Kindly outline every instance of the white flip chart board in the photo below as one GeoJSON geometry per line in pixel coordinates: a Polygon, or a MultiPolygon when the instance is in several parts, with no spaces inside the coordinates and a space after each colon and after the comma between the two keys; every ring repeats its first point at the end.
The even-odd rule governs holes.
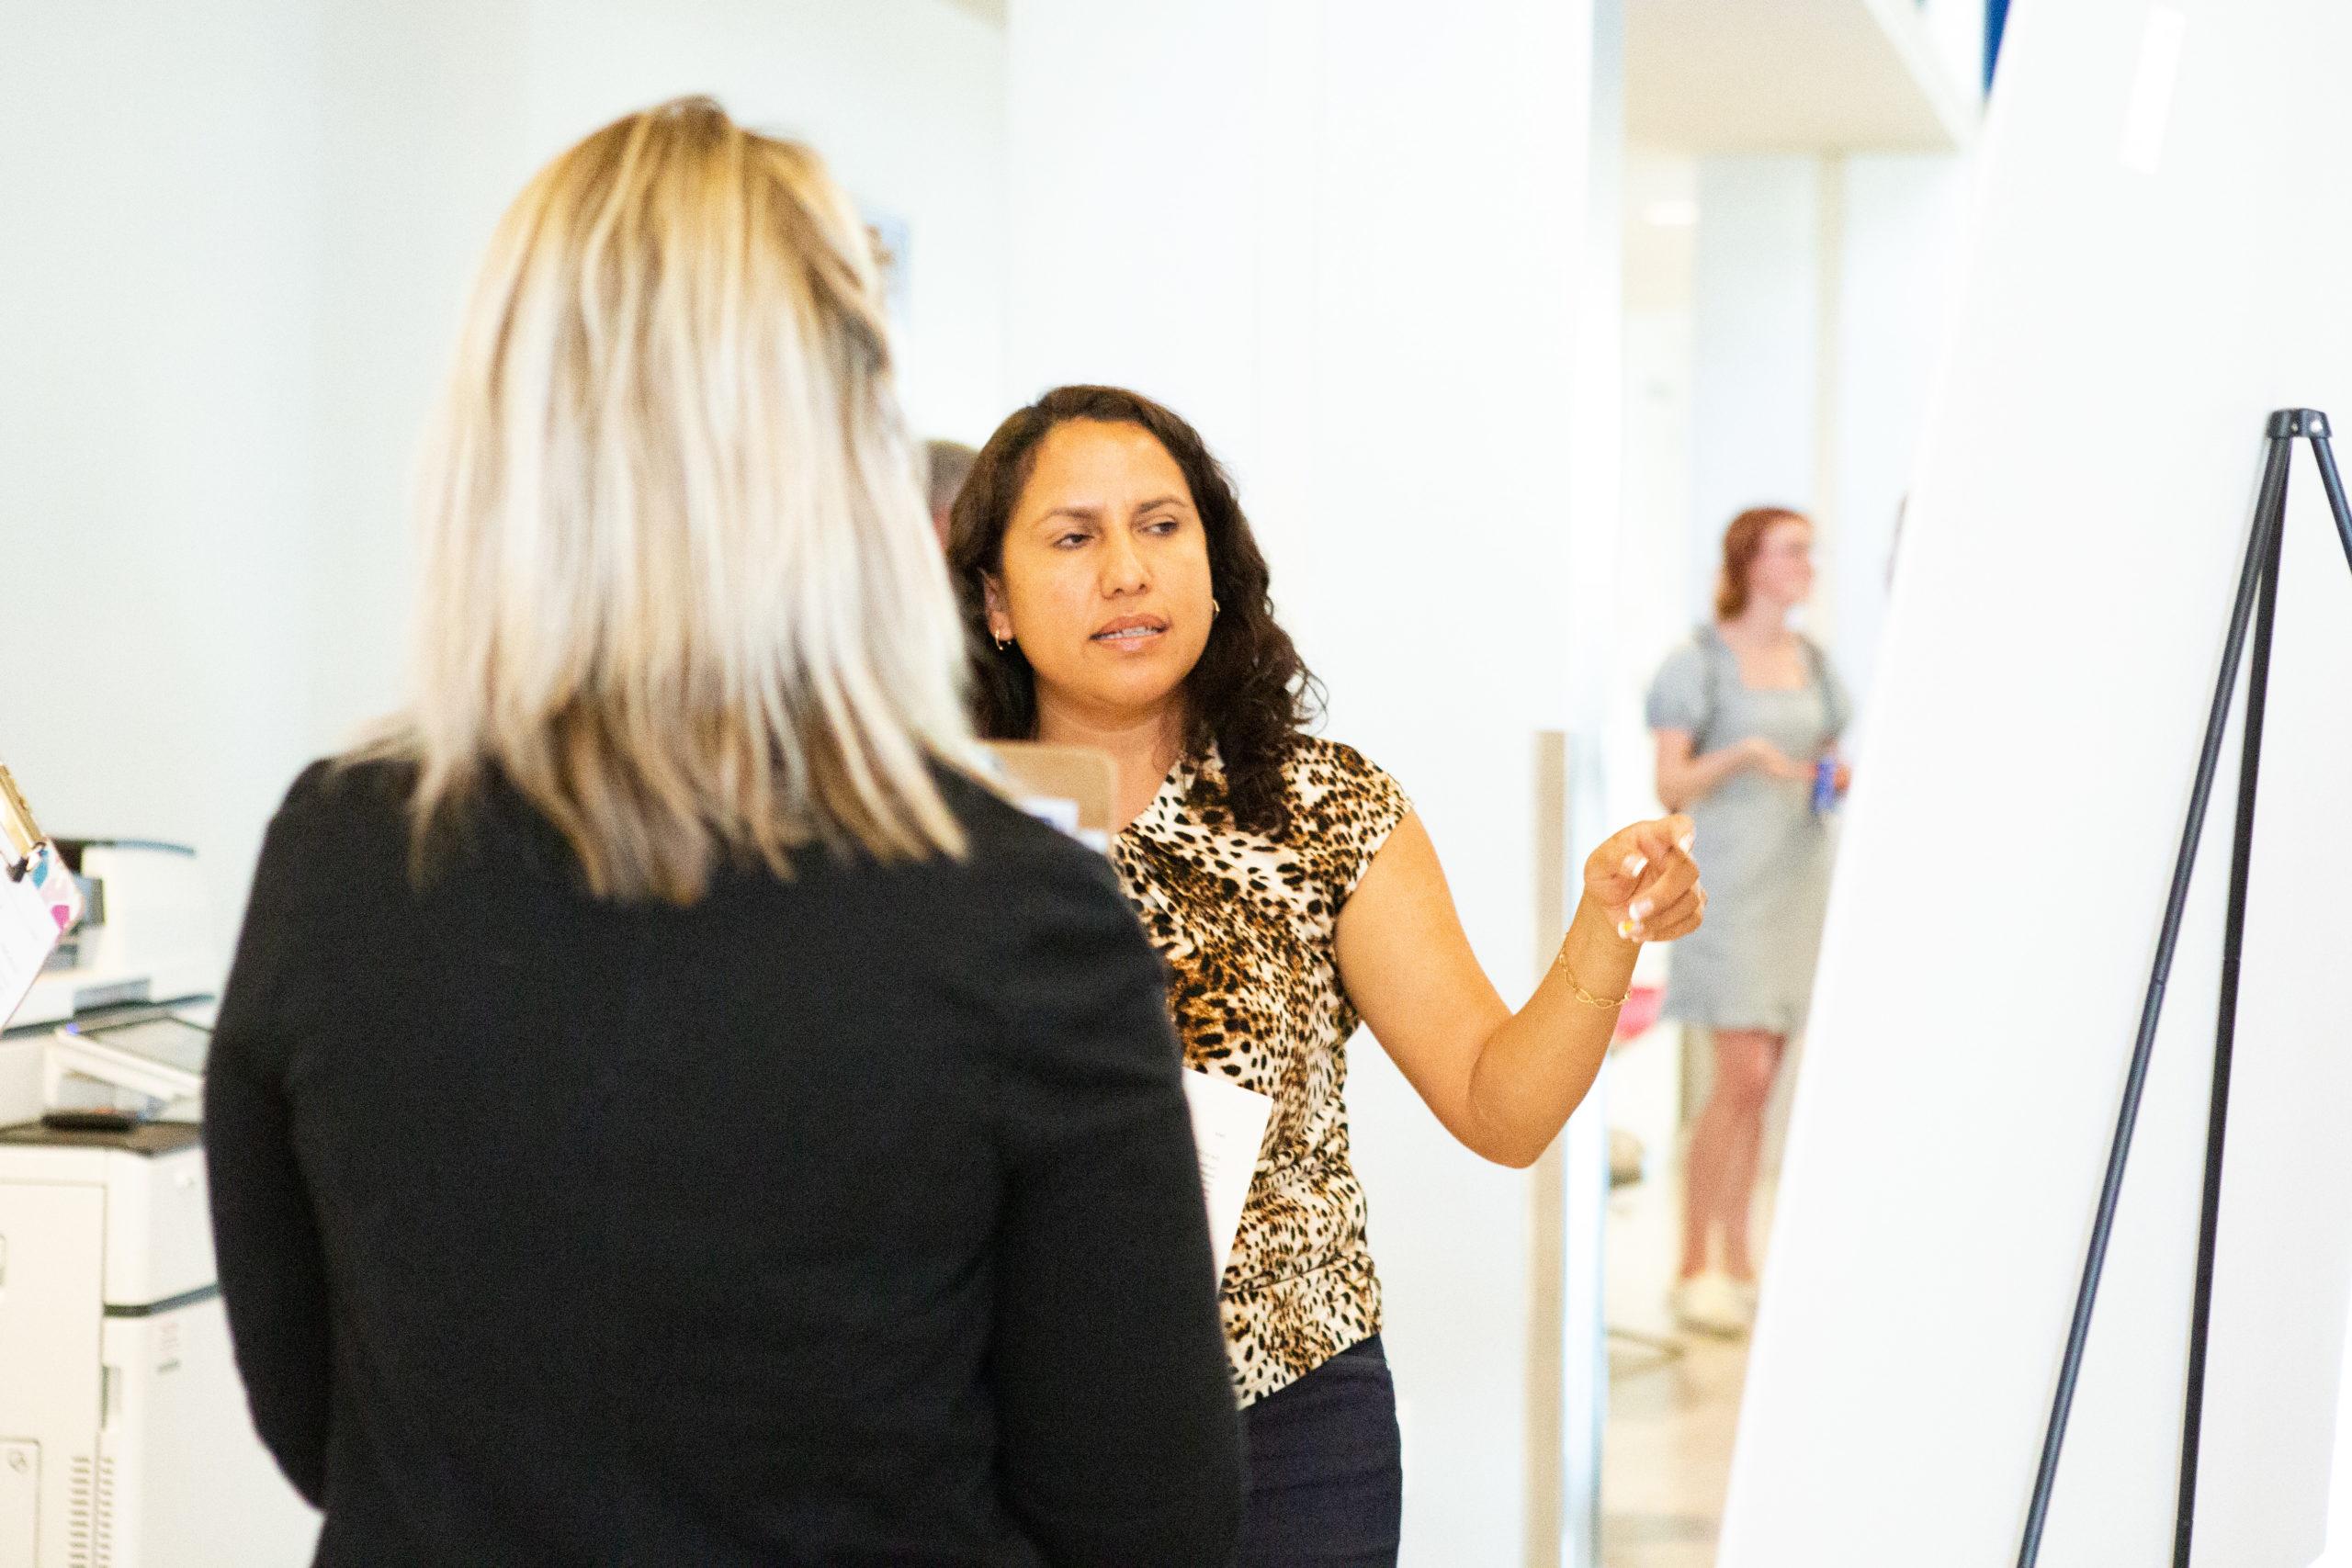
{"type": "MultiPolygon", "coordinates": [[[[2351,5],[2342,0],[2070,0],[2015,7],[1992,115],[1955,339],[1922,457],[1830,917],[1814,1028],[1800,1084],[1720,1559],[1725,1568],[1996,1568],[2013,1562],[2249,522],[2268,410],[2317,406],[2352,432],[2351,5]]],[[[2297,455],[2250,920],[2206,1424],[2197,1563],[2213,1568],[2306,1568],[2324,1544],[2352,1238],[2352,590],[2307,454],[2297,455]]],[[[2217,795],[2042,1559],[2045,1568],[2168,1563],[2232,791],[2217,795]]]]}
{"type": "MultiPolygon", "coordinates": [[[[2329,1482],[2327,1549],[2312,1568],[2352,1568],[2352,1377],[2344,1377],[2340,1368],[2335,1416],[2336,1438],[2329,1482]]],[[[2341,1369],[2352,1369],[2352,1336],[2346,1336],[2341,1369]]]]}

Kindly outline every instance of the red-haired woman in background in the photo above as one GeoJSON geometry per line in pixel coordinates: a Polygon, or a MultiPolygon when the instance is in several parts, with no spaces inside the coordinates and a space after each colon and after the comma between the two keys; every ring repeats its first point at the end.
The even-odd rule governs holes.
{"type": "Polygon", "coordinates": [[[1691,818],[1705,852],[1712,899],[1707,925],[1677,946],[1670,970],[1666,1015],[1713,1032],[1716,1064],[1712,1091],[1690,1134],[1684,1248],[1673,1304],[1683,1324],[1705,1331],[1736,1335],[1752,1324],[1757,1292],[1748,1227],[1769,1100],[1789,1039],[1804,1026],[1828,888],[1833,838],[1822,807],[1849,782],[1835,748],[1850,717],[1850,700],[1823,652],[1790,623],[1813,589],[1813,524],[1792,510],[1762,507],[1740,513],[1726,531],[1714,618],[1668,659],[1648,694],[1647,720],[1657,738],[1657,790],[1663,804],[1691,818]]]}

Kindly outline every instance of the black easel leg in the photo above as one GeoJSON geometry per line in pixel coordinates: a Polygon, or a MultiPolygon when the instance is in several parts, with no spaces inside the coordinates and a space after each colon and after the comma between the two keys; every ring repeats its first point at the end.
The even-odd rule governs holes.
{"type": "Polygon", "coordinates": [[[2283,480],[2275,495],[2275,507],[2261,522],[2269,531],[2254,628],[2224,938],[2207,1139],[2203,1192],[2188,1366],[2174,1557],[2174,1568],[2189,1568],[2198,1487],[2201,1428],[2230,1091],[2250,865],[2284,529],[2285,496],[2283,480]]]}
{"type": "Polygon", "coordinates": [[[2352,565],[2352,502],[2347,502],[2345,486],[2338,473],[2324,416],[2305,410],[2309,427],[2307,431],[2318,466],[2324,488],[2348,565],[2352,565]]]}
{"type": "Polygon", "coordinates": [[[2018,1568],[2034,1568],[2038,1559],[2098,1289],[2172,965],[2256,597],[2267,563],[2272,517],[2281,515],[2292,435],[2278,432],[2274,419],[2256,519],[2245,556],[2155,955],[2068,1335],[2021,1542],[2018,1568]]]}

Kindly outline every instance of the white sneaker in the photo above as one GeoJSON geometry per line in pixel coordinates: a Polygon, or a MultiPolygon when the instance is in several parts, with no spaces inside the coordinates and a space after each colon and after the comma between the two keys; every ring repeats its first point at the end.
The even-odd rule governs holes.
{"type": "Polygon", "coordinates": [[[1713,1270],[1678,1281],[1670,1297],[1673,1314],[1681,1325],[1692,1331],[1728,1337],[1745,1334],[1753,1322],[1753,1305],[1742,1296],[1739,1285],[1721,1271],[1713,1270]]]}

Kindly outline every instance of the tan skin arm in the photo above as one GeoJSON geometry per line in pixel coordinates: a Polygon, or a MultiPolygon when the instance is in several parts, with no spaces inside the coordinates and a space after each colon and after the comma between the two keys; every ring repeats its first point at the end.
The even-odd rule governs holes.
{"type": "Polygon", "coordinates": [[[1336,936],[1342,984],[1373,1033],[1447,1130],[1469,1149],[1498,1164],[1524,1168],[1539,1158],[1588,1092],[1607,1053],[1618,1011],[1580,1001],[1566,970],[1589,992],[1607,999],[1624,997],[1643,940],[1671,941],[1698,928],[1705,901],[1688,846],[1691,825],[1679,817],[1635,826],[1608,840],[1588,862],[1585,890],[1563,947],[1563,955],[1516,1014],[1505,1004],[1471,950],[1430,837],[1416,814],[1396,828],[1342,909],[1336,936]],[[1635,911],[1643,918],[1634,941],[1619,934],[1635,911]]]}

